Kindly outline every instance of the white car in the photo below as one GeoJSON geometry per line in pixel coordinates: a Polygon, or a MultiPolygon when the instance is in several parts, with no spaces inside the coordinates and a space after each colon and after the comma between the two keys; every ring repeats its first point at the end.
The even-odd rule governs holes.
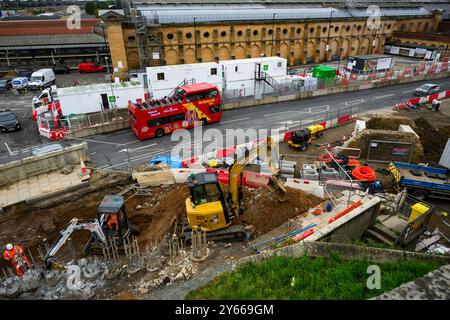
{"type": "Polygon", "coordinates": [[[27,78],[25,77],[17,77],[12,80],[12,87],[15,89],[23,89],[27,87],[28,87],[29,83],[27,78]]]}

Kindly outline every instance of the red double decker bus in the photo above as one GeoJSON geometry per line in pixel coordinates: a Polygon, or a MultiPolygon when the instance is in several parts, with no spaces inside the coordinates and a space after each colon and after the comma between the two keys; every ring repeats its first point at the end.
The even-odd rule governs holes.
{"type": "Polygon", "coordinates": [[[139,140],[162,136],[170,133],[177,129],[184,128],[188,129],[193,127],[195,121],[199,121],[204,125],[220,121],[222,114],[222,102],[219,90],[215,85],[204,83],[196,83],[198,84],[187,85],[176,88],[173,95],[160,99],[152,99],[144,102],[138,101],[135,103],[129,102],[128,111],[129,109],[130,121],[132,130],[139,140]]]}

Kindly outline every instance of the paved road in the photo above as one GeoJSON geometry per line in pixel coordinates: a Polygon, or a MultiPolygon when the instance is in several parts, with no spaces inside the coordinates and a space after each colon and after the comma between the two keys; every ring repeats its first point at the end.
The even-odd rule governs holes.
{"type": "MultiPolygon", "coordinates": [[[[217,129],[216,134],[220,131],[225,137],[228,129],[273,129],[277,128],[290,129],[300,124],[305,125],[308,120],[320,120],[325,116],[323,112],[328,108],[333,119],[338,116],[337,112],[338,108],[349,110],[363,112],[390,107],[402,100],[414,97],[413,90],[426,81],[395,86],[372,89],[362,91],[332,95],[265,105],[224,112],[221,122],[209,125],[203,129],[217,129]]],[[[146,163],[156,155],[163,154],[169,154],[178,141],[171,141],[171,135],[139,142],[129,129],[108,134],[91,136],[79,141],[87,141],[95,164],[100,168],[120,170],[126,169],[129,161],[133,166],[146,163]]],[[[193,137],[190,143],[183,142],[187,149],[204,147],[212,143],[213,137],[203,139],[199,137],[193,137]]],[[[23,145],[39,144],[48,142],[44,139],[35,142],[31,134],[25,133],[16,140],[23,145]],[[29,139],[32,143],[26,143],[29,139]]],[[[443,90],[450,90],[450,78],[433,81],[440,85],[443,90]]],[[[5,149],[0,151],[0,162],[11,161],[5,149]]],[[[230,146],[234,144],[233,135],[229,134],[223,146],[230,146]]],[[[23,102],[19,113],[31,107],[24,106],[23,102]]],[[[0,97],[0,108],[4,103],[3,97],[0,97]]],[[[11,136],[17,133],[10,133],[11,136]]],[[[194,134],[192,129],[190,134],[194,134]]]]}
{"type": "MultiPolygon", "coordinates": [[[[277,128],[290,129],[313,119],[320,120],[324,118],[324,112],[328,107],[333,118],[337,118],[337,112],[339,108],[348,110],[364,112],[393,106],[399,101],[414,97],[413,90],[422,83],[413,83],[403,85],[366,90],[362,91],[325,96],[273,104],[264,105],[225,112],[221,122],[209,125],[203,129],[218,129],[225,137],[228,129],[273,129],[277,128]]],[[[130,161],[133,166],[145,163],[156,155],[169,154],[178,141],[171,141],[170,135],[139,142],[129,129],[111,134],[92,136],[86,140],[93,155],[94,162],[99,168],[124,170],[128,165],[128,159],[126,148],[128,148],[130,161]]],[[[194,145],[198,148],[201,146],[205,147],[210,144],[212,139],[195,137],[192,129],[190,131],[193,137],[191,143],[185,143],[187,148],[194,145]]],[[[450,78],[435,81],[445,90],[450,90],[450,78]]],[[[232,146],[234,141],[223,142],[225,146],[232,146]]],[[[229,134],[227,138],[233,137],[229,134]]]]}

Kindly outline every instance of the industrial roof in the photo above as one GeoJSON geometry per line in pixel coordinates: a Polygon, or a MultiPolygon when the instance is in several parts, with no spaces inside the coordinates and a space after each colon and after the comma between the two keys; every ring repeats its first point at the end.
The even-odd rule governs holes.
{"type": "Polygon", "coordinates": [[[60,48],[69,48],[92,47],[104,46],[105,42],[104,38],[94,33],[87,34],[65,34],[43,35],[31,35],[9,36],[0,36],[0,50],[12,50],[35,49],[60,48]]]}
{"type": "Polygon", "coordinates": [[[156,71],[163,71],[166,69],[172,70],[181,69],[188,69],[190,68],[195,69],[209,67],[218,67],[218,64],[215,62],[204,62],[204,63],[184,64],[175,65],[159,66],[151,67],[147,67],[147,72],[156,71]]]}
{"type": "MultiPolygon", "coordinates": [[[[139,8],[149,24],[156,23],[162,24],[185,23],[193,23],[195,17],[196,23],[207,22],[239,21],[284,20],[302,20],[329,19],[332,13],[332,18],[370,17],[373,14],[365,8],[338,9],[334,8],[308,7],[278,8],[269,8],[258,6],[247,8],[243,7],[238,10],[226,8],[219,8],[212,6],[209,7],[205,6],[201,8],[189,8],[187,7],[182,9],[178,7],[176,11],[169,7],[155,8],[139,8]]],[[[382,8],[380,11],[381,16],[391,17],[408,16],[429,16],[430,12],[423,8],[382,8]]]]}
{"type": "Polygon", "coordinates": [[[251,62],[259,62],[278,61],[286,61],[287,59],[280,57],[276,56],[272,56],[270,57],[250,58],[244,59],[226,60],[222,60],[218,62],[221,64],[228,64],[232,65],[239,64],[243,64],[251,62]]]}
{"type": "Polygon", "coordinates": [[[111,83],[100,83],[88,85],[80,86],[74,86],[70,87],[58,88],[58,95],[68,95],[82,93],[86,93],[102,91],[110,91],[112,86],[113,90],[119,90],[125,88],[138,88],[144,86],[138,82],[129,82],[111,83]]]}

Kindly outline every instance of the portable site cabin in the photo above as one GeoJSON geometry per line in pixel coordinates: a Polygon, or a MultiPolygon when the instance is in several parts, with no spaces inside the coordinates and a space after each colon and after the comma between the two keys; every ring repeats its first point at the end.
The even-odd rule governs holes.
{"type": "Polygon", "coordinates": [[[277,83],[281,83],[283,78],[287,75],[287,59],[276,57],[267,57],[219,61],[222,70],[223,78],[223,90],[239,90],[239,94],[244,96],[255,95],[259,94],[255,91],[264,91],[264,93],[270,93],[273,89],[268,84],[263,81],[258,81],[258,79],[262,79],[266,74],[277,83]]]}
{"type": "Polygon", "coordinates": [[[351,72],[364,73],[377,72],[386,71],[390,69],[392,64],[392,57],[386,55],[372,54],[367,54],[369,55],[351,56],[348,59],[347,67],[351,72]]]}
{"type": "Polygon", "coordinates": [[[81,114],[104,111],[105,110],[115,108],[128,108],[128,101],[136,101],[136,99],[145,99],[146,92],[143,85],[137,82],[122,82],[120,83],[106,83],[81,86],[76,86],[57,89],[57,95],[61,108],[62,116],[66,116],[72,114],[81,114]]]}
{"type": "Polygon", "coordinates": [[[216,85],[221,92],[222,88],[222,78],[220,73],[219,64],[212,62],[207,63],[187,64],[172,65],[166,66],[149,67],[146,69],[149,91],[152,98],[160,99],[172,93],[176,87],[186,84],[205,82],[211,84],[216,85]]]}
{"type": "Polygon", "coordinates": [[[321,65],[322,66],[317,66],[313,68],[313,71],[312,76],[315,78],[319,79],[320,84],[328,84],[332,83],[336,76],[336,69],[327,66],[321,65]]]}

